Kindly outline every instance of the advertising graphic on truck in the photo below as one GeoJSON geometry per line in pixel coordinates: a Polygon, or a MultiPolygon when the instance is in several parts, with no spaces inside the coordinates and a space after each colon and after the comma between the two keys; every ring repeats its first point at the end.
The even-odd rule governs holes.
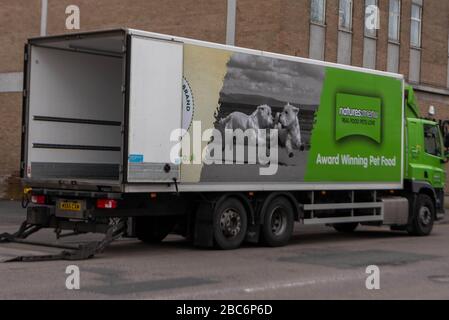
{"type": "MultiPolygon", "coordinates": [[[[352,182],[387,182],[401,186],[402,152],[402,81],[395,78],[282,59],[208,48],[192,45],[184,45],[184,76],[189,84],[187,96],[202,96],[201,100],[195,101],[192,121],[199,121],[203,130],[213,127],[223,134],[220,143],[224,143],[224,130],[239,130],[264,129],[268,131],[277,131],[278,141],[274,150],[266,151],[279,153],[270,159],[278,159],[278,165],[271,175],[259,174],[260,163],[250,164],[246,161],[241,161],[239,166],[226,166],[222,160],[219,164],[202,165],[201,172],[195,176],[188,167],[189,161],[181,167],[181,182],[212,182],[223,181],[258,182],[262,181],[307,183],[316,181],[329,183],[352,182]]],[[[226,160],[221,145],[211,148],[226,160]]],[[[247,142],[246,152],[250,153],[251,143],[247,142]]],[[[191,159],[192,155],[184,154],[182,159],[191,159]]],[[[257,144],[260,148],[266,145],[257,144]]]]}

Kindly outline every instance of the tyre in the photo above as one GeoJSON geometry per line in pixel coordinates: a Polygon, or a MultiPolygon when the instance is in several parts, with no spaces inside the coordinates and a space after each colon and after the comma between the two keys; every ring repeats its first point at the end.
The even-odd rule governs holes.
{"type": "Polygon", "coordinates": [[[159,243],[173,230],[176,223],[176,218],[171,216],[157,216],[155,217],[137,217],[136,220],[135,229],[136,237],[140,240],[146,243],[152,244],[159,243]]]}
{"type": "Polygon", "coordinates": [[[284,197],[275,197],[268,205],[264,213],[263,223],[261,227],[261,240],[263,244],[272,247],[278,247],[287,245],[292,235],[294,227],[294,210],[289,200],[284,197]]]}
{"type": "Polygon", "coordinates": [[[359,224],[360,223],[340,223],[338,224],[333,224],[333,228],[337,231],[341,233],[351,233],[355,231],[359,224]]]}
{"type": "Polygon", "coordinates": [[[426,236],[430,234],[433,228],[435,216],[435,206],[434,202],[431,197],[425,194],[419,194],[415,199],[412,209],[411,222],[407,228],[407,232],[411,235],[416,236],[426,236]]]}
{"type": "Polygon", "coordinates": [[[223,250],[231,250],[240,247],[246,236],[247,228],[247,213],[241,201],[236,198],[230,197],[219,203],[214,209],[213,230],[214,240],[217,247],[223,250]]]}

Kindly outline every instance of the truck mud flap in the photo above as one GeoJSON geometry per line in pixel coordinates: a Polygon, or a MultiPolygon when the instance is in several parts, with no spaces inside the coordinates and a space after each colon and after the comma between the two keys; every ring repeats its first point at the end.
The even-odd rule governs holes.
{"type": "Polygon", "coordinates": [[[213,242],[213,216],[214,206],[212,202],[202,202],[199,206],[196,215],[194,237],[194,245],[200,247],[212,247],[214,243],[213,242]]]}

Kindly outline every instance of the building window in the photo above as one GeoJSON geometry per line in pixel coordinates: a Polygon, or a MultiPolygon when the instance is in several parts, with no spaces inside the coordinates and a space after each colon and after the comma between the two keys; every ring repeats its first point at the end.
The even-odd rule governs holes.
{"type": "Polygon", "coordinates": [[[374,38],[377,37],[377,29],[379,26],[379,17],[378,4],[378,0],[365,0],[365,36],[374,38]]]}
{"type": "Polygon", "coordinates": [[[401,4],[400,0],[390,0],[389,5],[389,39],[390,41],[399,42],[400,36],[400,18],[401,4]]]}
{"type": "Polygon", "coordinates": [[[422,8],[421,6],[416,4],[412,4],[411,11],[411,46],[413,47],[420,48],[421,46],[421,41],[422,19],[422,8]]]}
{"type": "Polygon", "coordinates": [[[326,0],[311,0],[311,22],[323,25],[325,24],[325,16],[326,4],[326,0]]]}
{"type": "Polygon", "coordinates": [[[353,30],[352,29],[352,11],[353,5],[352,0],[340,0],[339,7],[339,26],[340,30],[349,31],[353,30]]]}

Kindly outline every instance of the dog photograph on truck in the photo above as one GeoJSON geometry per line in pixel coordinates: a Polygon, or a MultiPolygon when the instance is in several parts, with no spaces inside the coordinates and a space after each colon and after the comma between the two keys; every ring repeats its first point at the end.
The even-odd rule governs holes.
{"type": "MultiPolygon", "coordinates": [[[[279,150],[277,156],[279,166],[296,166],[295,174],[286,168],[278,168],[278,172],[271,178],[266,176],[261,179],[277,179],[281,181],[288,179],[301,179],[302,170],[305,166],[307,154],[302,152],[310,149],[310,139],[315,113],[319,103],[324,75],[324,71],[321,67],[248,54],[234,53],[227,63],[227,70],[219,96],[215,127],[225,136],[225,130],[232,130],[265,129],[268,137],[270,131],[277,131],[279,150]]],[[[215,181],[226,179],[230,168],[219,165],[212,165],[204,168],[203,181],[215,181]]],[[[242,163],[240,179],[246,174],[253,175],[247,179],[257,179],[257,174],[250,173],[257,165],[251,167],[242,163]]],[[[246,148],[245,152],[252,152],[246,148]]],[[[258,144],[262,143],[257,139],[258,144]]]]}

